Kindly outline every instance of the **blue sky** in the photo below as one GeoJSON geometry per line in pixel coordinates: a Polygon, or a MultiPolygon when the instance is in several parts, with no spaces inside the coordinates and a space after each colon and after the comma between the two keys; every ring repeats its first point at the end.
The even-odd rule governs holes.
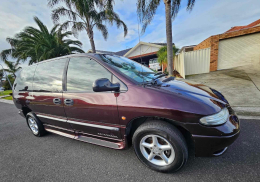
{"type": "MultiPolygon", "coordinates": [[[[185,6],[187,1],[183,0],[181,8],[177,17],[173,22],[173,42],[179,47],[197,44],[212,35],[223,33],[233,26],[246,25],[260,18],[260,0],[219,0],[215,1],[211,0],[197,0],[193,10],[191,12],[187,12],[185,6]]],[[[51,10],[47,5],[47,0],[36,1],[34,0],[1,0],[0,5],[0,51],[9,48],[8,44],[5,40],[7,36],[12,37],[26,26],[35,26],[33,20],[33,16],[38,16],[50,29],[53,25],[50,15],[51,15],[51,10]]],[[[119,14],[121,18],[128,25],[128,35],[124,38],[122,29],[117,29],[116,26],[109,27],[109,34],[107,42],[104,40],[100,32],[96,31],[94,33],[94,38],[97,50],[118,51],[135,46],[138,42],[138,25],[136,11],[136,0],[115,0],[115,11],[119,14]]],[[[141,41],[150,42],[166,42],[165,29],[165,14],[163,0],[158,9],[153,21],[147,28],[146,32],[141,37],[141,41]]],[[[81,32],[79,35],[79,39],[83,44],[84,52],[91,48],[86,32],[81,32]]]]}

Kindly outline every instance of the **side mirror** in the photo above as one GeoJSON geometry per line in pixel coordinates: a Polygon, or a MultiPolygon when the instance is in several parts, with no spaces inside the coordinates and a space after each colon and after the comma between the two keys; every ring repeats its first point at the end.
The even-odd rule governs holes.
{"type": "Polygon", "coordinates": [[[102,79],[97,79],[93,84],[93,91],[96,92],[111,91],[119,91],[120,89],[120,85],[121,84],[117,83],[114,84],[109,81],[109,79],[105,78],[100,78],[102,79]]]}

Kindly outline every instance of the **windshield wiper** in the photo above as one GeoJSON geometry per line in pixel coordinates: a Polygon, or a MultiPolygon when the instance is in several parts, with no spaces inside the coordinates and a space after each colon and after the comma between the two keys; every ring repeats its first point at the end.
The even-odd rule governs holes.
{"type": "Polygon", "coordinates": [[[142,82],[141,85],[157,85],[157,81],[156,80],[162,77],[166,76],[168,75],[161,72],[157,73],[149,72],[143,72],[149,74],[154,74],[155,76],[158,75],[157,77],[152,78],[152,80],[150,81],[142,82]]]}
{"type": "Polygon", "coordinates": [[[139,72],[143,75],[152,74],[156,74],[153,72],[139,72]]]}
{"type": "Polygon", "coordinates": [[[157,80],[157,79],[162,77],[167,76],[167,74],[161,73],[160,75],[152,79],[153,80],[157,80]]]}
{"type": "Polygon", "coordinates": [[[159,72],[154,75],[157,76],[155,75],[165,74],[163,72],[159,72]]]}
{"type": "Polygon", "coordinates": [[[144,83],[144,85],[148,85],[149,84],[154,85],[158,85],[157,80],[158,79],[162,77],[167,76],[166,74],[160,74],[160,75],[154,78],[149,82],[148,83],[144,83]]]}

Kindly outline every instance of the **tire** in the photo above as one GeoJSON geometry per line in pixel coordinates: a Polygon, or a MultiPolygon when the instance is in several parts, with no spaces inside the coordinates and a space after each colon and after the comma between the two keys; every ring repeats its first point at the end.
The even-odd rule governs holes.
{"type": "Polygon", "coordinates": [[[27,124],[30,129],[32,132],[34,136],[40,137],[45,135],[46,134],[46,130],[45,132],[43,125],[39,119],[31,112],[27,114],[26,117],[27,124]]]}
{"type": "Polygon", "coordinates": [[[155,121],[150,121],[145,123],[138,127],[133,136],[132,140],[135,152],[140,161],[145,165],[151,169],[160,172],[168,173],[169,172],[176,172],[184,166],[187,161],[188,157],[188,148],[185,139],[181,133],[177,128],[170,124],[162,121],[157,120],[155,121]],[[157,145],[153,145],[157,142],[157,145]],[[151,158],[148,157],[151,155],[151,158]]]}

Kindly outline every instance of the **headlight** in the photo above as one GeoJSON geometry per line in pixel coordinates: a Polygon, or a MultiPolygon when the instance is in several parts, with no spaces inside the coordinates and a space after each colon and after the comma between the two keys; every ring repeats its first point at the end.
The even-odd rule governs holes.
{"type": "Polygon", "coordinates": [[[200,119],[200,123],[204,125],[218,125],[222,124],[226,122],[229,116],[229,112],[227,108],[226,107],[222,109],[219,113],[212,115],[204,117],[200,119]]]}

